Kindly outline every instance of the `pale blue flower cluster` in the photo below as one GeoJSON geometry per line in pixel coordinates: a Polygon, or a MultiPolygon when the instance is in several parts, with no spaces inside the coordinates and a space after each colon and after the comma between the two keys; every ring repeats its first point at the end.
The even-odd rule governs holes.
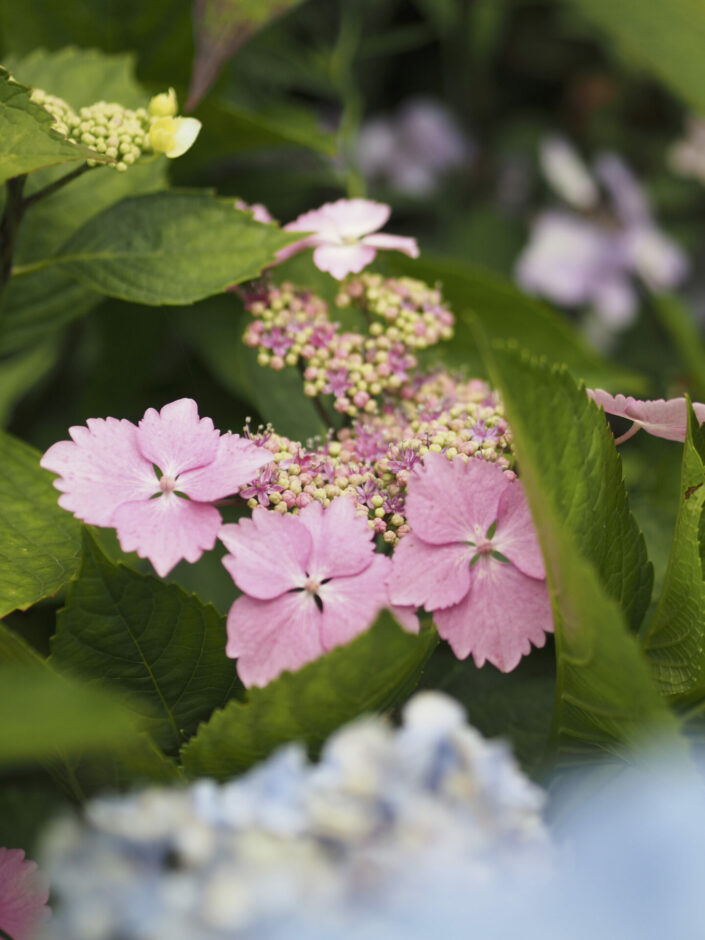
{"type": "Polygon", "coordinates": [[[312,765],[299,745],[286,747],[242,778],[223,785],[206,780],[182,789],[151,789],[129,796],[97,799],[89,804],[84,819],[57,822],[47,837],[43,862],[58,902],[47,936],[69,940],[188,938],[337,936],[359,922],[406,922],[410,931],[418,925],[414,913],[456,895],[464,901],[517,880],[537,884],[549,877],[551,849],[541,815],[545,794],[521,774],[505,744],[487,741],[466,724],[462,707],[439,693],[424,692],[409,700],[400,729],[380,718],[364,718],[340,730],[327,742],[319,762],[312,765]]]}

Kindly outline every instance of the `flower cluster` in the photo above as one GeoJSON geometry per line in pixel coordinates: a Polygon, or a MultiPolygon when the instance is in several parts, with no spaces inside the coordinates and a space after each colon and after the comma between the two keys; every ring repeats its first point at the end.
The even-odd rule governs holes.
{"type": "MultiPolygon", "coordinates": [[[[129,109],[120,104],[100,101],[75,111],[67,102],[40,89],[34,89],[31,97],[54,117],[54,129],[76,143],[82,144],[110,158],[109,164],[119,171],[124,171],[146,153],[164,153],[169,157],[178,157],[188,150],[200,131],[200,122],[193,118],[177,117],[177,101],[173,90],[153,97],[148,108],[129,109]]],[[[88,165],[96,165],[96,161],[89,161],[88,165]]]]}
{"type": "Polygon", "coordinates": [[[495,463],[510,474],[513,461],[510,433],[499,397],[481,380],[465,380],[439,372],[429,376],[419,375],[405,385],[395,397],[383,396],[378,413],[359,415],[352,424],[320,444],[307,446],[278,435],[269,428],[252,435],[252,440],[270,452],[275,462],[261,470],[257,479],[239,491],[253,509],[257,506],[274,509],[281,513],[296,512],[314,500],[326,505],[339,496],[349,497],[369,520],[369,525],[391,546],[409,530],[404,513],[406,485],[411,470],[429,452],[443,453],[449,460],[459,455],[463,461],[475,457],[495,463]]]}
{"type": "Polygon", "coordinates": [[[633,322],[638,306],[638,295],[632,278],[637,275],[647,286],[657,290],[675,286],[683,280],[688,270],[687,258],[681,248],[657,227],[643,191],[624,162],[616,154],[604,153],[595,160],[593,177],[572,148],[564,140],[552,138],[544,142],[541,155],[544,172],[550,184],[573,211],[562,208],[542,212],[533,223],[530,241],[518,259],[516,273],[519,283],[526,289],[567,306],[591,306],[599,315],[604,326],[611,331],[622,329],[633,322]]]}
{"type": "Polygon", "coordinates": [[[183,789],[151,789],[135,795],[95,800],[88,805],[84,821],[67,820],[55,824],[45,844],[46,865],[58,900],[51,936],[57,938],[189,938],[287,936],[293,917],[332,937],[363,908],[387,911],[400,892],[422,891],[435,868],[455,871],[466,898],[516,876],[533,885],[549,874],[553,852],[541,819],[544,794],[520,773],[504,743],[487,741],[466,724],[461,706],[439,693],[419,693],[407,704],[399,730],[380,718],[365,718],[339,731],[326,743],[319,764],[308,764],[302,746],[290,745],[240,779],[221,785],[205,780],[183,789]]]}
{"type": "Polygon", "coordinates": [[[414,352],[452,336],[453,315],[443,303],[438,290],[412,278],[385,279],[378,275],[365,274],[345,282],[336,302],[342,308],[355,304],[369,320],[368,334],[343,330],[340,324],[330,320],[328,305],[310,291],[298,290],[288,282],[279,287],[260,285],[246,297],[246,307],[255,318],[244,333],[244,343],[258,350],[258,363],[280,371],[286,365],[299,366],[304,379],[304,392],[310,396],[333,394],[335,410],[353,416],[362,411],[371,414],[378,411],[378,398],[384,391],[400,389],[418,364],[414,352]]]}

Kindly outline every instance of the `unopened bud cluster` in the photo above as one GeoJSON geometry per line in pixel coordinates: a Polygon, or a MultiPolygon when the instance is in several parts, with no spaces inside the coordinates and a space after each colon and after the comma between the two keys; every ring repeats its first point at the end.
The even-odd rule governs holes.
{"type": "MultiPolygon", "coordinates": [[[[76,111],[65,101],[40,89],[33,89],[31,98],[50,113],[54,120],[53,128],[73,142],[87,147],[108,158],[110,166],[119,171],[124,171],[144,154],[165,153],[169,156],[177,156],[191,145],[201,125],[195,119],[175,117],[178,105],[173,90],[155,96],[147,108],[131,109],[117,103],[99,101],[76,111]],[[185,135],[189,142],[180,143],[179,138],[185,135]]],[[[94,166],[104,161],[87,159],[88,166],[94,166]]]]}
{"type": "Polygon", "coordinates": [[[338,305],[344,308],[354,303],[362,309],[369,322],[368,334],[344,330],[339,323],[330,320],[328,304],[314,295],[286,283],[278,287],[261,287],[257,294],[246,299],[247,310],[256,318],[245,331],[244,343],[258,350],[258,363],[279,371],[287,365],[299,366],[304,379],[304,391],[308,396],[333,395],[335,410],[351,416],[378,413],[381,394],[400,390],[418,364],[415,351],[452,336],[453,315],[443,304],[439,291],[411,278],[389,279],[367,274],[347,280],[338,297],[338,305]]]}
{"type": "Polygon", "coordinates": [[[367,516],[371,528],[389,545],[393,545],[409,531],[404,511],[408,474],[429,450],[444,453],[451,459],[459,455],[463,459],[479,458],[495,462],[509,473],[513,462],[510,434],[498,396],[483,381],[455,379],[444,374],[418,377],[407,385],[399,397],[383,396],[378,414],[359,415],[352,425],[322,443],[305,446],[266,429],[251,435],[255,442],[271,451],[274,463],[261,470],[257,480],[242,489],[240,494],[252,508],[259,505],[281,513],[296,512],[315,499],[326,505],[339,495],[354,500],[360,514],[367,516]]]}

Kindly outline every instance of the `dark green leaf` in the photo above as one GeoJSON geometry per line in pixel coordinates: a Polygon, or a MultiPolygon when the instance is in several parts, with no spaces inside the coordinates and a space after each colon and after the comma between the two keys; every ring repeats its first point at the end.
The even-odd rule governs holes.
{"type": "Polygon", "coordinates": [[[665,294],[652,297],[652,304],[661,323],[668,333],[687,371],[690,383],[696,398],[705,400],[705,345],[697,326],[694,314],[678,296],[665,294]]]}
{"type": "Polygon", "coordinates": [[[45,265],[56,265],[92,288],[110,296],[145,304],[188,304],[224,290],[232,284],[255,277],[274,257],[278,249],[297,239],[294,234],[281,231],[278,227],[254,222],[247,214],[235,211],[231,202],[197,191],[146,195],[125,199],[91,219],[69,239],[59,254],[45,261],[45,265]]]}
{"type": "Polygon", "coordinates": [[[21,351],[11,356],[0,360],[0,427],[6,425],[16,404],[38,383],[42,380],[57,362],[59,350],[56,338],[52,337],[44,342],[21,351]]]}
{"type": "Polygon", "coordinates": [[[175,751],[213,711],[242,691],[233,662],[225,656],[225,621],[212,606],[204,604],[175,585],[166,584],[150,576],[141,575],[121,564],[115,565],[106,558],[88,532],[84,532],[84,555],[79,576],[68,592],[66,606],[59,612],[51,659],[57,667],[93,682],[101,682],[125,697],[127,705],[145,718],[144,725],[157,743],[167,752],[175,751]]]}
{"type": "Polygon", "coordinates": [[[223,780],[243,771],[287,741],[300,740],[317,747],[336,727],[366,711],[383,709],[409,691],[415,684],[437,641],[435,631],[427,626],[418,637],[404,632],[388,613],[384,613],[370,630],[347,645],[333,650],[295,673],[285,673],[264,688],[253,688],[248,691],[246,702],[231,701],[225,708],[214,713],[182,751],[183,767],[190,776],[206,775],[223,780]]]}
{"type": "Polygon", "coordinates": [[[54,595],[76,572],[80,559],[80,527],[70,514],[58,506],[58,494],[52,485],[53,475],[39,467],[40,452],[10,435],[0,432],[0,587],[0,618],[16,608],[23,609],[43,598],[54,595]]]}
{"type": "Polygon", "coordinates": [[[642,633],[642,646],[650,661],[655,681],[663,694],[672,697],[677,701],[705,697],[705,583],[702,572],[700,527],[705,503],[705,434],[698,425],[695,415],[689,406],[689,423],[687,440],[684,445],[678,516],[664,586],[654,615],[642,633]]]}

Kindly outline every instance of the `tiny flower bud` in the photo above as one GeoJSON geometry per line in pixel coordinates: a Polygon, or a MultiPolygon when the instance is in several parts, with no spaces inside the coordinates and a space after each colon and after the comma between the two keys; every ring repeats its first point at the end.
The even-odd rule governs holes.
{"type": "Polygon", "coordinates": [[[148,108],[150,116],[155,118],[174,117],[178,112],[178,106],[176,94],[174,88],[169,88],[168,92],[155,95],[150,101],[148,108]]]}

